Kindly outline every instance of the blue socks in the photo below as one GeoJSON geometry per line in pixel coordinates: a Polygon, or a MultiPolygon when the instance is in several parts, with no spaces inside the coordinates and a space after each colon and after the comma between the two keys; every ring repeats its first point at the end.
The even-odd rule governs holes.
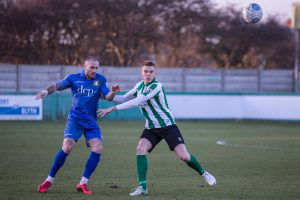
{"type": "Polygon", "coordinates": [[[88,179],[89,179],[92,173],[93,173],[97,166],[100,160],[100,158],[101,154],[96,153],[92,151],[91,151],[90,155],[86,163],[85,169],[83,175],[83,177],[87,178],[88,179]]]}
{"type": "Polygon", "coordinates": [[[58,151],[55,157],[50,171],[49,176],[54,177],[55,177],[55,176],[58,171],[63,165],[68,155],[69,154],[67,154],[62,150],[58,151]]]}
{"type": "MultiPolygon", "coordinates": [[[[99,163],[101,154],[96,153],[92,151],[90,154],[88,159],[86,163],[85,169],[83,175],[85,177],[88,179],[89,179],[91,175],[94,171],[99,163]]],[[[60,150],[56,155],[55,157],[50,171],[49,176],[54,177],[60,168],[63,166],[66,159],[68,155],[62,150],[60,150]]]]}

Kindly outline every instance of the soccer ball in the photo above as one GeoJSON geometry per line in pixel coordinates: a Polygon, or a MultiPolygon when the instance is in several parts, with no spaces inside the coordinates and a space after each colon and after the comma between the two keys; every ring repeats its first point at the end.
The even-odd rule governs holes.
{"type": "Polygon", "coordinates": [[[262,8],[256,3],[250,3],[249,5],[243,8],[242,15],[245,22],[250,23],[258,23],[261,19],[263,15],[262,8]]]}

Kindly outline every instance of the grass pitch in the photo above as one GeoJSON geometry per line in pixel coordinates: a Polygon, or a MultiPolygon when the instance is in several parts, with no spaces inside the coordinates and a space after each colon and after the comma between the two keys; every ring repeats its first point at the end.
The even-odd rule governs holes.
{"type": "Polygon", "coordinates": [[[128,194],[137,184],[135,161],[135,152],[137,142],[144,125],[142,121],[106,121],[100,122],[104,139],[104,150],[100,164],[94,173],[89,183],[90,188],[94,194],[87,196],[77,192],[75,188],[81,177],[89,151],[84,145],[83,139],[80,140],[67,160],[64,166],[58,173],[54,185],[44,194],[37,193],[37,187],[47,176],[54,156],[61,146],[65,121],[58,122],[0,122],[0,150],[1,154],[0,171],[0,199],[10,200],[57,199],[69,200],[86,199],[173,199],[273,199],[300,199],[300,124],[296,123],[245,121],[236,122],[232,121],[219,121],[209,122],[193,121],[181,121],[177,123],[182,133],[189,151],[195,154],[205,168],[217,178],[217,186],[213,188],[207,186],[199,175],[198,175],[175,156],[174,152],[169,152],[167,144],[163,141],[157,147],[148,157],[148,182],[149,196],[132,198],[128,194]]]}

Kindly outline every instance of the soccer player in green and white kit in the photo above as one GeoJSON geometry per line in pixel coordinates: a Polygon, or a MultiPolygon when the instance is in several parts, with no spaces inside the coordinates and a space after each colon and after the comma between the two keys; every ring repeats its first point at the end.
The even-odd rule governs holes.
{"type": "Polygon", "coordinates": [[[168,105],[164,89],[161,83],[157,81],[155,77],[156,73],[156,68],[154,62],[147,61],[142,65],[141,73],[143,80],[137,83],[135,87],[123,96],[115,96],[114,101],[122,104],[105,109],[98,110],[99,115],[102,117],[115,110],[119,110],[131,108],[137,106],[139,106],[146,120],[145,128],[138,143],[136,156],[137,166],[137,171],[139,182],[139,186],[129,195],[134,196],[144,195],[148,193],[146,176],[148,167],[146,153],[150,153],[163,138],[167,143],[171,151],[175,151],[176,155],[182,160],[187,163],[187,165],[199,173],[210,186],[216,185],[216,179],[209,173],[205,170],[197,160],[195,156],[187,151],[183,138],[175,123],[174,118],[168,105]]]}

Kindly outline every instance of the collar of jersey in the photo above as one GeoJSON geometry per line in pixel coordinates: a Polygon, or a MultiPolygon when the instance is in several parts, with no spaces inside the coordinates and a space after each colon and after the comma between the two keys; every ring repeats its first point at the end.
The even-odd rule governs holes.
{"type": "Polygon", "coordinates": [[[156,80],[155,76],[152,81],[149,83],[144,86],[148,86],[156,81],[156,80]]]}
{"type": "MultiPolygon", "coordinates": [[[[82,70],[80,74],[80,77],[85,78],[88,80],[86,76],[85,75],[84,70],[82,70]]],[[[94,80],[96,76],[95,77],[90,80],[94,80]]]]}

